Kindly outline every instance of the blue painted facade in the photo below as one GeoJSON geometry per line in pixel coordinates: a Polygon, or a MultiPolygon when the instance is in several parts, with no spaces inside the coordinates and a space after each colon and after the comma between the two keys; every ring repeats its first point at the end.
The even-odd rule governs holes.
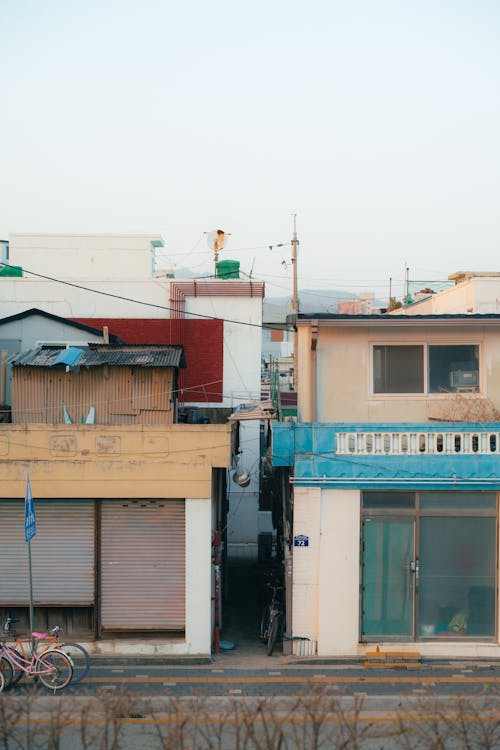
{"type": "Polygon", "coordinates": [[[362,454],[340,455],[335,452],[336,434],[341,432],[378,433],[390,432],[411,433],[471,433],[475,435],[500,432],[500,423],[431,423],[289,423],[274,423],[272,437],[273,465],[292,468],[295,486],[316,486],[353,489],[391,489],[438,490],[442,489],[481,490],[500,490],[500,453],[497,446],[495,452],[453,455],[442,453],[415,455],[362,454]]]}

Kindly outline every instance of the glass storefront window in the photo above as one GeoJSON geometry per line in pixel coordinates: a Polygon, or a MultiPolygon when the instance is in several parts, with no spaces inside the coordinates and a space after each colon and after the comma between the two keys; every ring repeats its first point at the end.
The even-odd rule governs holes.
{"type": "Polygon", "coordinates": [[[364,637],[439,638],[493,638],[496,632],[497,548],[497,497],[495,492],[401,492],[378,491],[362,493],[363,542],[362,567],[363,572],[361,633],[364,637]]]}
{"type": "Polygon", "coordinates": [[[496,506],[496,494],[493,492],[422,492],[420,495],[420,510],[469,510],[473,511],[478,509],[485,510],[495,510],[496,506]]]}
{"type": "Polygon", "coordinates": [[[366,509],[385,509],[390,510],[397,509],[401,510],[406,509],[411,509],[415,507],[415,492],[381,492],[375,491],[373,492],[364,492],[362,496],[362,506],[366,509]]]}
{"type": "Polygon", "coordinates": [[[420,522],[418,620],[420,636],[493,636],[495,631],[495,611],[496,519],[487,517],[482,518],[464,517],[421,517],[420,522]]]}

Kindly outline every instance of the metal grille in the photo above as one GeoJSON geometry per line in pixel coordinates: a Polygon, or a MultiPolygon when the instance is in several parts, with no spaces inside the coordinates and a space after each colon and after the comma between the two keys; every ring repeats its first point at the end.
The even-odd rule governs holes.
{"type": "MultiPolygon", "coordinates": [[[[33,595],[35,604],[68,605],[92,605],[94,601],[94,500],[38,500],[34,499],[37,523],[37,534],[31,542],[33,579],[33,595]]],[[[0,500],[0,602],[6,605],[25,604],[29,602],[28,548],[24,540],[24,500],[9,500],[0,500]]]]}
{"type": "Polygon", "coordinates": [[[102,525],[101,542],[102,546],[101,601],[102,629],[107,630],[184,630],[185,624],[185,500],[132,500],[124,501],[102,500],[102,525]]]}

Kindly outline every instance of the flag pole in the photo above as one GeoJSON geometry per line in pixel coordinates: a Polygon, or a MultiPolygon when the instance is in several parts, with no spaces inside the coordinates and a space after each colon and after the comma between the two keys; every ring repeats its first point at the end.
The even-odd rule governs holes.
{"type": "Polygon", "coordinates": [[[25,541],[28,546],[29,576],[29,592],[30,596],[29,607],[30,635],[31,644],[33,653],[35,645],[33,634],[34,628],[34,615],[33,592],[32,558],[31,551],[31,540],[36,534],[36,516],[31,487],[29,474],[28,470],[26,484],[25,507],[24,523],[25,541]]]}
{"type": "Polygon", "coordinates": [[[28,549],[29,571],[29,588],[30,594],[29,611],[30,633],[32,652],[32,654],[34,650],[35,644],[33,633],[34,629],[34,616],[33,593],[33,587],[32,564],[31,545],[31,541],[28,541],[28,549]]]}

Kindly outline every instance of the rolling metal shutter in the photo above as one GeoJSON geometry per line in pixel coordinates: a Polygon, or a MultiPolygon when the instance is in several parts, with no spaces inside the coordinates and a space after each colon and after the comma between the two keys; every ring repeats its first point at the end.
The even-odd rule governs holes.
{"type": "MultiPolygon", "coordinates": [[[[34,499],[37,524],[37,533],[31,543],[33,578],[33,595],[35,604],[65,605],[93,605],[95,585],[94,563],[95,519],[94,500],[40,500],[34,499]]],[[[28,604],[29,598],[28,547],[24,539],[24,500],[0,500],[0,603],[5,605],[28,604]]]]}
{"type": "Polygon", "coordinates": [[[103,630],[185,630],[185,500],[170,500],[103,500],[101,520],[101,622],[103,630]]]}

